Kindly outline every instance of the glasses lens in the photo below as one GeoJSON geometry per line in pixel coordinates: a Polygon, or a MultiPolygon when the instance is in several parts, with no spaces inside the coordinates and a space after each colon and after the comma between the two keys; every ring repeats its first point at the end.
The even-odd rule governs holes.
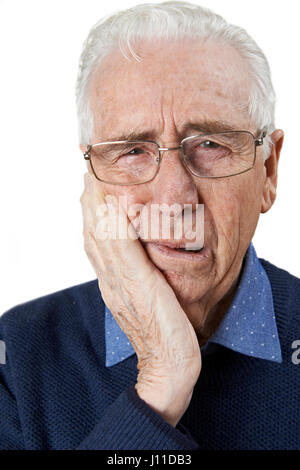
{"type": "Polygon", "coordinates": [[[183,142],[183,153],[185,157],[186,164],[195,175],[206,177],[220,177],[233,175],[251,169],[254,163],[255,153],[255,145],[254,140],[251,134],[247,132],[226,132],[222,134],[206,135],[189,138],[183,142]]]}
{"type": "Polygon", "coordinates": [[[127,143],[95,144],[92,148],[90,154],[91,164],[95,173],[99,179],[105,182],[119,184],[134,184],[148,181],[152,179],[156,173],[159,159],[159,152],[156,144],[147,142],[125,142],[127,143]]]}

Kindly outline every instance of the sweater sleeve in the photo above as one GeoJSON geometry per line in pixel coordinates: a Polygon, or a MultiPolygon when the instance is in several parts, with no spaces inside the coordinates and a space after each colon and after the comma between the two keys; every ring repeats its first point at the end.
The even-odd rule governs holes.
{"type": "Polygon", "coordinates": [[[134,387],[131,387],[122,392],[115,402],[108,407],[102,419],[94,428],[78,447],[78,450],[109,450],[113,449],[118,450],[197,450],[198,446],[189,433],[181,424],[175,428],[169,424],[157,413],[139,397],[134,387]]]}
{"type": "Polygon", "coordinates": [[[0,450],[20,450],[24,449],[24,442],[23,437],[14,390],[9,358],[9,353],[6,349],[6,345],[5,341],[3,328],[0,321],[1,360],[0,363],[0,450]]]}

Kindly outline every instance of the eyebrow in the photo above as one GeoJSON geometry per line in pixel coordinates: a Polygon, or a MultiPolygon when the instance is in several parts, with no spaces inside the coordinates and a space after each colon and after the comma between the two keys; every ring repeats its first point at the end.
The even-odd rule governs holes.
{"type": "MultiPolygon", "coordinates": [[[[184,139],[188,133],[192,132],[196,133],[205,134],[215,133],[225,131],[238,130],[237,126],[231,123],[224,121],[214,121],[204,120],[199,122],[193,121],[189,121],[184,124],[180,132],[178,132],[180,140],[184,139]]],[[[110,139],[109,141],[155,141],[158,137],[157,131],[153,129],[141,132],[136,131],[132,131],[128,133],[123,133],[110,139]]]]}
{"type": "Polygon", "coordinates": [[[220,120],[221,121],[213,121],[205,120],[200,122],[190,121],[184,124],[181,130],[180,135],[183,139],[188,132],[197,132],[207,134],[211,133],[224,132],[235,130],[238,130],[237,126],[232,123],[220,120]]]}

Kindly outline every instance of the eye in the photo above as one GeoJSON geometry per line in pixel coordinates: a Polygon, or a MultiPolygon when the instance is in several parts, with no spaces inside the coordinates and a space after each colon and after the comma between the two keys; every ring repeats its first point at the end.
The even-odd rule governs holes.
{"type": "Polygon", "coordinates": [[[202,148],[213,149],[220,147],[220,145],[215,142],[208,140],[205,141],[200,144],[200,145],[202,148]]]}
{"type": "Polygon", "coordinates": [[[144,149],[140,148],[135,148],[127,152],[128,155],[139,155],[145,153],[144,149]]]}

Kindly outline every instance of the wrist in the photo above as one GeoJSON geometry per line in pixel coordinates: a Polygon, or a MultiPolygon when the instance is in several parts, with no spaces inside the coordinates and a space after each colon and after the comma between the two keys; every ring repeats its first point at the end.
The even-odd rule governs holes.
{"type": "Polygon", "coordinates": [[[136,391],[140,398],[167,422],[174,427],[175,427],[188,407],[193,393],[193,387],[191,388],[184,386],[175,388],[169,384],[157,386],[148,384],[143,384],[138,382],[135,386],[136,391]]]}

